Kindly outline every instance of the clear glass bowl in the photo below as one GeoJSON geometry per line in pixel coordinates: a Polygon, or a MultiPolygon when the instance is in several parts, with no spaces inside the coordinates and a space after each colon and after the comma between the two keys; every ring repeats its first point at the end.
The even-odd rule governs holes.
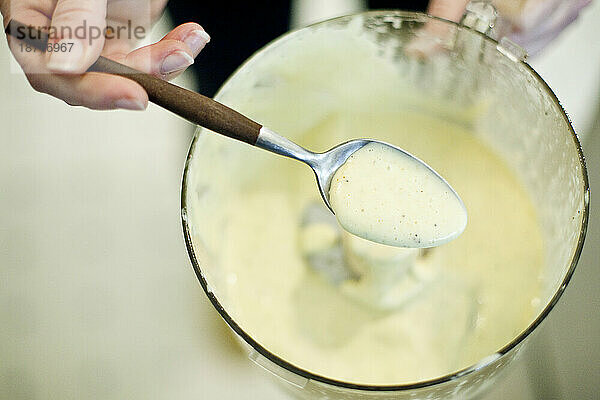
{"type": "Polygon", "coordinates": [[[219,285],[223,280],[218,268],[221,203],[223,204],[222,182],[216,182],[207,169],[216,163],[231,170],[231,185],[236,175],[252,173],[230,148],[236,146],[203,129],[198,129],[188,155],[182,186],[182,221],[188,252],[197,276],[209,299],[246,348],[250,359],[277,375],[299,398],[326,399],[409,398],[413,399],[470,398],[482,392],[517,355],[528,337],[548,314],[561,296],[575,269],[583,244],[588,220],[589,188],[585,163],[580,144],[567,116],[550,88],[509,43],[498,42],[470,28],[418,13],[395,11],[378,11],[337,18],[286,34],[255,54],[223,86],[216,98],[233,106],[240,97],[253,95],[252,87],[278,84],[262,74],[260,66],[266,57],[286,57],[286,52],[314,30],[343,30],[352,24],[362,24],[362,32],[378,45],[382,55],[394,61],[407,86],[422,95],[404,98],[402,105],[454,122],[460,122],[460,113],[445,114],[440,104],[451,102],[456,110],[467,109],[483,97],[487,103],[486,111],[473,122],[473,130],[504,159],[527,187],[536,207],[544,241],[544,273],[543,292],[537,317],[519,334],[494,353],[472,366],[435,379],[410,384],[381,386],[353,384],[314,374],[288,362],[260,345],[236,323],[219,296],[219,285]]]}

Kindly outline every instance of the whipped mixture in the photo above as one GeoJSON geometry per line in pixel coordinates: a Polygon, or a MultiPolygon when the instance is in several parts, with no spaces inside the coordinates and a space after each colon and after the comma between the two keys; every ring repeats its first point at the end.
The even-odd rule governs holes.
{"type": "MultiPolygon", "coordinates": [[[[383,57],[374,44],[346,26],[338,30],[314,31],[293,45],[279,44],[282,48],[266,53],[259,64],[248,64],[229,83],[220,100],[308,148],[323,151],[347,140],[368,136],[396,145],[424,160],[459,192],[470,220],[461,236],[439,247],[423,250],[386,246],[353,237],[341,230],[315,190],[314,175],[306,166],[209,133],[199,137],[188,175],[187,204],[194,248],[210,290],[237,324],[263,347],[297,367],[325,377],[360,384],[385,385],[406,384],[435,378],[474,364],[500,349],[526,328],[539,311],[543,246],[534,206],[515,174],[467,125],[453,122],[410,106],[418,94],[409,92],[397,67],[383,57]]],[[[462,114],[450,110],[444,114],[458,119],[462,114]]]]}
{"type": "Polygon", "coordinates": [[[466,211],[460,199],[446,182],[427,166],[412,158],[405,153],[384,144],[372,142],[366,145],[351,155],[345,163],[334,174],[329,192],[331,205],[341,226],[348,231],[360,237],[379,243],[398,247],[421,248],[436,246],[450,241],[462,233],[467,223],[466,211]]]}

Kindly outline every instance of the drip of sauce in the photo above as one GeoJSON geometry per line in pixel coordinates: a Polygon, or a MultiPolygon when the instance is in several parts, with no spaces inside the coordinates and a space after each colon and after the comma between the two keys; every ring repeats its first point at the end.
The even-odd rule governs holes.
{"type": "Polygon", "coordinates": [[[398,247],[419,248],[438,246],[458,237],[465,229],[467,221],[467,213],[462,202],[447,183],[431,169],[403,152],[385,144],[373,142],[366,145],[351,155],[345,163],[334,174],[329,192],[331,205],[341,226],[346,230],[360,237],[379,243],[398,247]]]}

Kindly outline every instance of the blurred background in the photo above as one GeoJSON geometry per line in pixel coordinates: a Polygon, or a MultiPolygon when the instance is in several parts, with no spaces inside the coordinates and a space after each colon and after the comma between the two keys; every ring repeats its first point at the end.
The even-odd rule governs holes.
{"type": "MultiPolygon", "coordinates": [[[[122,111],[98,112],[68,106],[59,100],[33,91],[22,74],[11,72],[11,57],[2,37],[0,51],[0,400],[32,399],[287,399],[269,376],[246,359],[197,282],[186,253],[180,226],[180,184],[184,163],[194,126],[152,105],[145,113],[122,111]]],[[[531,64],[557,93],[582,139],[592,186],[591,219],[584,251],[574,276],[563,297],[508,374],[484,399],[597,399],[600,395],[600,262],[600,201],[593,190],[600,185],[600,6],[597,0],[531,64]]],[[[337,1],[326,2],[306,1],[293,5],[292,26],[358,10],[361,1],[337,1]]],[[[153,31],[156,40],[168,31],[173,21],[166,14],[153,31]]],[[[203,85],[186,73],[176,83],[193,89],[203,85]]]]}

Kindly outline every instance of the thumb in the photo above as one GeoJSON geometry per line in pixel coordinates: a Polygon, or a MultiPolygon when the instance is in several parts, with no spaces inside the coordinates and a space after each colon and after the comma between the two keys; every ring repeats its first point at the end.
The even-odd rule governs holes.
{"type": "Polygon", "coordinates": [[[104,46],[104,32],[106,25],[107,0],[59,0],[53,13],[49,35],[50,39],[47,51],[47,68],[54,72],[72,74],[80,74],[86,71],[99,57],[104,46]]]}

